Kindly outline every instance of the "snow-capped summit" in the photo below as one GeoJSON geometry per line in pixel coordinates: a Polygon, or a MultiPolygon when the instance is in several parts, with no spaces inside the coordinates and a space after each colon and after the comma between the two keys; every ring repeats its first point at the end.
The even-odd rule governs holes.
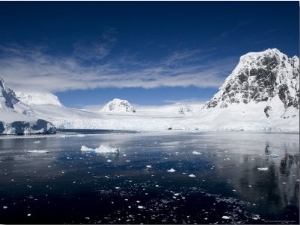
{"type": "Polygon", "coordinates": [[[214,95],[212,99],[205,104],[204,108],[226,108],[236,104],[244,105],[250,103],[264,103],[265,106],[264,111],[266,117],[268,117],[274,112],[284,118],[291,116],[296,116],[299,112],[299,58],[296,56],[289,58],[277,49],[268,49],[262,52],[252,52],[240,57],[240,60],[237,66],[227,78],[222,86],[220,87],[219,92],[214,95]]]}
{"type": "Polygon", "coordinates": [[[100,111],[103,112],[107,112],[124,113],[135,113],[136,111],[127,100],[123,100],[115,98],[116,99],[114,99],[106,104],[100,111]]]}
{"type": "Polygon", "coordinates": [[[32,93],[16,92],[16,95],[20,101],[21,101],[28,105],[50,105],[59,106],[61,107],[62,105],[57,96],[56,96],[51,93],[32,93]]]}

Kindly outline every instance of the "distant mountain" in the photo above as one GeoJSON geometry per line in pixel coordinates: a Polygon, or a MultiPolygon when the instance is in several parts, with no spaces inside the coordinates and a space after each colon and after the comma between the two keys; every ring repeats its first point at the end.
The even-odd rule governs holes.
{"type": "Polygon", "coordinates": [[[55,127],[50,123],[42,119],[36,118],[33,111],[29,106],[18,99],[14,91],[5,85],[4,80],[0,78],[0,134],[35,134],[39,133],[43,134],[50,133],[55,133],[56,131],[55,127]]]}
{"type": "Polygon", "coordinates": [[[54,95],[50,93],[39,93],[31,92],[33,93],[16,92],[16,95],[19,100],[26,104],[30,106],[33,105],[52,105],[59,106],[61,107],[62,105],[57,96],[54,95]]]}
{"type": "Polygon", "coordinates": [[[296,56],[289,58],[277,49],[268,49],[262,52],[252,52],[240,57],[240,60],[237,66],[227,78],[224,83],[210,101],[206,102],[204,109],[215,108],[225,108],[238,105],[246,105],[250,103],[257,103],[264,104],[263,111],[266,117],[278,116],[284,118],[295,117],[299,115],[299,58],[296,56]]]}
{"type": "Polygon", "coordinates": [[[135,113],[136,111],[127,100],[123,100],[115,98],[116,99],[114,99],[106,104],[100,111],[103,112],[107,112],[124,113],[135,113]]]}

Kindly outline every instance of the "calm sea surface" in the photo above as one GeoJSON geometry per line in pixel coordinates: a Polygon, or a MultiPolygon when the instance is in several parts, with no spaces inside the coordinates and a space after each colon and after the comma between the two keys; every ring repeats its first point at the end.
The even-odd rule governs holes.
{"type": "Polygon", "coordinates": [[[0,223],[122,223],[181,223],[198,223],[202,224],[213,223],[294,223],[299,224],[299,133],[251,133],[247,132],[183,133],[135,133],[104,131],[70,131],[48,136],[20,136],[16,137],[0,136],[0,223]],[[100,144],[121,149],[118,154],[109,153],[81,152],[81,145],[96,149],[100,144]]]}

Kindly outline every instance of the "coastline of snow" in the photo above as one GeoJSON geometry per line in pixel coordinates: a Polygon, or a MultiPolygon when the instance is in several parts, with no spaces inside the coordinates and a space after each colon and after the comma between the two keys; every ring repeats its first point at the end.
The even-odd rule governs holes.
{"type": "Polygon", "coordinates": [[[56,133],[56,129],[53,124],[44,120],[40,119],[33,121],[18,121],[10,122],[12,123],[0,121],[0,134],[3,135],[15,135],[36,134],[52,134],[56,133]]]}

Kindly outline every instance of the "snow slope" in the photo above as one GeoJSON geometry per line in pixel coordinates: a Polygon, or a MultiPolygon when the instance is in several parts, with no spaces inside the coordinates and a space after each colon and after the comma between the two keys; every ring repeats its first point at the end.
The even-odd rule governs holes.
{"type": "Polygon", "coordinates": [[[39,93],[31,92],[33,93],[16,92],[16,97],[21,101],[26,104],[30,106],[33,105],[49,105],[62,106],[61,102],[59,101],[58,97],[50,93],[39,93]]]}

